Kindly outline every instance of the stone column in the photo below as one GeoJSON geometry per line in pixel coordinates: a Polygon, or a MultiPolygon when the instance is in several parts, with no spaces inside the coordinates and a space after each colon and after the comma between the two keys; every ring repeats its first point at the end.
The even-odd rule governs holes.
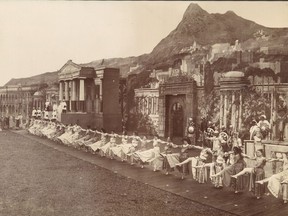
{"type": "Polygon", "coordinates": [[[155,113],[154,110],[154,96],[152,96],[151,101],[151,114],[153,115],[155,113]]]}
{"type": "Polygon", "coordinates": [[[59,83],[59,101],[63,101],[63,83],[61,80],[59,83]]]}
{"type": "Polygon", "coordinates": [[[238,114],[239,112],[238,119],[238,129],[240,130],[241,129],[242,121],[242,107],[243,101],[242,97],[242,93],[240,90],[239,95],[239,110],[238,114]]]}
{"type": "Polygon", "coordinates": [[[101,79],[99,85],[99,109],[102,114],[103,110],[103,103],[102,92],[103,94],[102,83],[103,79],[101,79]]]}
{"type": "Polygon", "coordinates": [[[147,106],[147,111],[146,112],[148,116],[150,112],[150,106],[149,106],[151,98],[149,97],[147,97],[147,103],[146,108],[147,106]]]}
{"type": "Polygon", "coordinates": [[[232,99],[231,104],[232,102],[231,107],[232,105],[231,112],[231,125],[232,125],[234,130],[236,130],[237,126],[236,125],[236,112],[235,97],[235,93],[233,90],[232,95],[232,99]]]}
{"type": "Polygon", "coordinates": [[[224,100],[224,106],[223,121],[223,125],[226,129],[227,127],[227,110],[228,102],[227,95],[227,91],[225,91],[224,100]]]}
{"type": "Polygon", "coordinates": [[[157,131],[159,135],[159,136],[164,137],[165,133],[165,114],[166,116],[165,109],[166,111],[165,106],[165,96],[160,96],[158,100],[159,116],[158,127],[158,131],[157,131]]]}
{"type": "Polygon", "coordinates": [[[270,122],[272,131],[270,139],[272,140],[276,138],[276,132],[277,134],[276,126],[273,122],[277,121],[276,120],[276,100],[275,89],[273,89],[271,96],[271,113],[270,122]]]}
{"type": "Polygon", "coordinates": [[[82,101],[86,100],[85,99],[85,90],[84,79],[80,79],[79,95],[79,100],[82,101]]]}
{"type": "Polygon", "coordinates": [[[76,80],[72,80],[72,101],[76,101],[76,80]]]}
{"type": "Polygon", "coordinates": [[[70,81],[65,81],[65,101],[68,101],[69,97],[69,91],[68,93],[69,89],[69,83],[68,82],[70,81]]]}
{"type": "Polygon", "coordinates": [[[220,94],[220,108],[219,106],[220,110],[220,130],[222,128],[223,124],[223,95],[221,91],[220,94]]]}

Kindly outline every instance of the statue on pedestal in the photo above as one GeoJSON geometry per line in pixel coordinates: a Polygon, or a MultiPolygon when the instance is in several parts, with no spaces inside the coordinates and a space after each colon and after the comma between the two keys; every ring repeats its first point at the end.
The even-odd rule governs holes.
{"type": "Polygon", "coordinates": [[[187,132],[187,136],[189,139],[191,143],[195,144],[195,124],[192,117],[191,116],[188,120],[187,132]]]}
{"type": "Polygon", "coordinates": [[[284,98],[280,95],[279,98],[277,106],[277,125],[279,132],[279,141],[284,141],[284,132],[287,120],[287,105],[284,98]]]}

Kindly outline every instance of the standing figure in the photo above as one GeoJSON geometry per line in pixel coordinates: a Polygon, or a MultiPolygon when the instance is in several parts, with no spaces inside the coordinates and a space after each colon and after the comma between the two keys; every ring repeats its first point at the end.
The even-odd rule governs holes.
{"type": "Polygon", "coordinates": [[[67,111],[67,104],[65,100],[63,100],[61,104],[62,109],[62,113],[66,113],[67,111]]]}
{"type": "Polygon", "coordinates": [[[260,117],[260,121],[257,123],[259,124],[257,124],[260,129],[262,136],[264,140],[268,139],[269,131],[270,133],[271,126],[267,119],[266,120],[266,115],[261,115],[260,117]]]}
{"type": "Polygon", "coordinates": [[[231,165],[225,168],[221,171],[216,174],[217,175],[213,175],[210,177],[216,177],[222,175],[223,179],[223,183],[226,187],[230,187],[233,188],[236,195],[239,191],[244,189],[244,178],[243,180],[242,176],[237,178],[238,179],[232,178],[230,177],[233,175],[235,175],[240,172],[246,167],[246,163],[244,160],[244,155],[239,147],[234,147],[233,150],[234,163],[231,165]]]}
{"type": "Polygon", "coordinates": [[[255,132],[256,134],[256,129],[258,128],[256,120],[253,120],[251,124],[250,131],[249,129],[250,135],[250,140],[254,140],[255,132]]]}
{"type": "Polygon", "coordinates": [[[288,203],[287,185],[286,185],[288,181],[288,163],[287,156],[284,152],[283,154],[283,161],[284,159],[283,167],[283,171],[279,173],[272,175],[272,176],[256,182],[256,183],[263,184],[267,182],[268,182],[268,186],[267,186],[272,195],[277,198],[282,195],[282,196],[284,203],[288,203]],[[284,184],[284,188],[282,188],[283,184],[284,184]]]}
{"type": "Polygon", "coordinates": [[[192,117],[191,116],[188,120],[187,132],[187,136],[190,140],[191,143],[195,143],[195,124],[192,117]]]}
{"type": "Polygon", "coordinates": [[[263,149],[259,149],[256,151],[256,155],[255,157],[245,156],[248,158],[256,161],[254,167],[249,168],[245,168],[240,172],[235,175],[231,176],[232,177],[237,179],[238,177],[248,173],[250,174],[249,191],[252,191],[257,199],[260,199],[263,194],[264,194],[265,190],[261,185],[256,184],[256,181],[259,181],[264,179],[265,178],[265,174],[264,167],[266,163],[266,159],[263,155],[263,149]]]}
{"type": "Polygon", "coordinates": [[[164,159],[163,160],[163,164],[162,169],[167,172],[164,173],[167,175],[169,175],[170,172],[174,171],[174,168],[177,163],[179,163],[178,156],[179,158],[179,154],[174,152],[173,150],[178,147],[177,145],[173,144],[169,136],[167,139],[167,143],[165,147],[164,148],[164,153],[160,154],[162,155],[164,159]]]}
{"type": "Polygon", "coordinates": [[[279,141],[284,141],[284,132],[286,124],[287,118],[287,105],[284,98],[281,96],[279,96],[279,104],[277,106],[277,118],[279,134],[279,141]]]}
{"type": "Polygon", "coordinates": [[[37,109],[36,111],[35,107],[33,107],[32,114],[32,118],[36,119],[37,117],[37,109]]]}
{"type": "Polygon", "coordinates": [[[182,140],[184,144],[181,147],[180,145],[181,149],[179,157],[179,161],[180,163],[176,164],[176,167],[181,174],[181,179],[184,179],[185,176],[189,174],[189,163],[182,163],[182,162],[186,161],[189,157],[188,150],[191,146],[190,144],[190,140],[187,138],[185,138],[182,140]]]}
{"type": "Polygon", "coordinates": [[[213,162],[211,163],[206,163],[203,165],[199,166],[195,166],[195,168],[209,167],[210,169],[210,174],[211,182],[214,186],[216,188],[222,188],[223,186],[222,177],[221,175],[216,177],[211,177],[215,174],[222,171],[225,167],[225,162],[222,156],[218,156],[214,155],[213,158],[213,162]]]}
{"type": "Polygon", "coordinates": [[[41,119],[41,114],[42,112],[40,107],[39,107],[36,114],[37,119],[41,119]]]}

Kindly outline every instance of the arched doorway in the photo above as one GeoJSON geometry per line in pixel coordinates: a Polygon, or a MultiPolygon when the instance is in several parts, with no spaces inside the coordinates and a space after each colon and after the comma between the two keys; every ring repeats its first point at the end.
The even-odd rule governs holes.
{"type": "Polygon", "coordinates": [[[184,125],[184,111],[182,105],[178,102],[177,102],[173,104],[171,108],[172,126],[172,137],[183,137],[184,125]]]}

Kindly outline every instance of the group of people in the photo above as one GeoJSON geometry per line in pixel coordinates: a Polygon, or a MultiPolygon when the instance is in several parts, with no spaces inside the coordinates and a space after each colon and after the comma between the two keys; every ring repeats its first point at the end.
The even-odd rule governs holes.
{"type": "Polygon", "coordinates": [[[283,153],[282,159],[273,158],[269,159],[264,157],[263,149],[258,149],[253,157],[249,157],[243,153],[241,140],[236,132],[231,137],[224,128],[219,132],[210,127],[205,130],[205,137],[202,146],[193,145],[188,137],[182,139],[182,144],[178,145],[173,143],[169,137],[167,140],[161,140],[156,134],[151,140],[144,136],[140,137],[135,133],[129,136],[124,132],[120,135],[113,132],[107,133],[104,129],[98,130],[83,129],[78,125],[63,125],[62,123],[37,119],[31,121],[28,129],[29,133],[39,136],[47,138],[56,142],[86,151],[104,157],[130,163],[132,165],[137,165],[141,168],[150,166],[155,172],[162,170],[168,176],[171,172],[180,173],[182,180],[189,174],[196,181],[202,184],[210,181],[216,189],[226,187],[233,189],[236,194],[248,188],[255,196],[258,200],[262,197],[265,191],[265,183],[268,182],[268,188],[276,198],[281,194],[285,203],[287,203],[288,197],[287,185],[288,183],[288,166],[287,155],[283,153]],[[284,165],[282,171],[266,179],[265,174],[264,167],[267,162],[272,162],[276,160],[281,161],[284,165]],[[247,159],[255,161],[254,167],[247,167],[246,161],[247,159]]]}
{"type": "Polygon", "coordinates": [[[33,106],[32,113],[32,118],[35,119],[42,119],[46,120],[57,121],[57,105],[54,105],[52,111],[51,109],[49,105],[50,104],[45,104],[45,107],[42,111],[40,107],[37,109],[34,107],[33,106]],[[48,113],[50,112],[51,114],[48,113]]]}

